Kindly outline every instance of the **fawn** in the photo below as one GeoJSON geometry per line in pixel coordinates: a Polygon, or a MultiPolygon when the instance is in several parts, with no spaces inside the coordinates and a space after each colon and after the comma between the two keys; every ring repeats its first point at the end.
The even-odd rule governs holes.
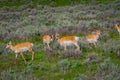
{"type": "Polygon", "coordinates": [[[23,52],[27,51],[32,52],[32,60],[34,60],[34,55],[33,48],[33,44],[29,42],[22,43],[15,45],[13,45],[11,41],[7,44],[6,48],[10,48],[11,50],[15,52],[15,61],[17,59],[18,55],[19,52],[22,57],[26,65],[26,62],[23,52]]]}
{"type": "Polygon", "coordinates": [[[55,37],[58,42],[60,45],[61,46],[65,47],[64,48],[65,51],[67,48],[67,46],[71,46],[75,45],[77,47],[76,50],[79,50],[80,48],[78,44],[79,38],[80,37],[74,36],[67,36],[60,38],[59,34],[57,32],[55,36],[55,37]]]}
{"type": "Polygon", "coordinates": [[[47,48],[50,50],[51,50],[50,46],[50,42],[54,41],[53,40],[53,34],[52,36],[46,35],[44,35],[43,38],[43,43],[46,44],[47,44],[47,48]]]}
{"type": "Polygon", "coordinates": [[[100,31],[98,29],[95,34],[90,34],[86,36],[86,42],[87,40],[88,44],[93,43],[96,48],[96,42],[97,42],[100,35],[100,31]]]}

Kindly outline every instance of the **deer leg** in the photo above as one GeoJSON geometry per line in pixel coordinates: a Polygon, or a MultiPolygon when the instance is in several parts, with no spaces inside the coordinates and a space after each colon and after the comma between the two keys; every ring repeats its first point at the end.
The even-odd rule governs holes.
{"type": "Polygon", "coordinates": [[[44,48],[46,48],[46,44],[47,43],[43,42],[44,48]]]}
{"type": "Polygon", "coordinates": [[[50,51],[51,49],[49,43],[47,43],[47,46],[50,51]]]}
{"type": "Polygon", "coordinates": [[[89,48],[90,44],[90,43],[88,42],[87,44],[89,48]]]}
{"type": "Polygon", "coordinates": [[[31,50],[32,54],[32,62],[34,59],[34,52],[35,51],[31,50]]]}
{"type": "Polygon", "coordinates": [[[32,53],[32,62],[34,59],[34,51],[31,49],[28,51],[32,53]]]}
{"type": "Polygon", "coordinates": [[[14,65],[15,63],[16,65],[16,59],[17,61],[18,54],[16,52],[15,57],[14,65]]]}
{"type": "Polygon", "coordinates": [[[78,51],[80,48],[78,44],[77,43],[74,44],[77,48],[78,51]]]}
{"type": "Polygon", "coordinates": [[[18,56],[18,55],[16,52],[15,59],[16,60],[18,56]]]}
{"type": "Polygon", "coordinates": [[[20,54],[22,57],[26,65],[26,61],[22,52],[20,54]]]}
{"type": "Polygon", "coordinates": [[[96,48],[96,43],[95,42],[93,43],[96,48]]]}
{"type": "Polygon", "coordinates": [[[66,52],[67,48],[66,50],[66,45],[64,45],[64,49],[66,52]]]}

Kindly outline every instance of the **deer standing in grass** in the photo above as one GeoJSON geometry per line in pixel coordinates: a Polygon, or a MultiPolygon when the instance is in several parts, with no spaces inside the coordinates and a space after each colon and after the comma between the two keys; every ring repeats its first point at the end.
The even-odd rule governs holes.
{"type": "Polygon", "coordinates": [[[120,35],[120,25],[119,24],[115,24],[115,27],[118,31],[120,35]]]}
{"type": "Polygon", "coordinates": [[[95,34],[91,34],[86,36],[86,42],[87,40],[88,44],[93,43],[96,48],[96,42],[97,42],[100,35],[100,31],[98,29],[95,34]]]}
{"type": "Polygon", "coordinates": [[[21,55],[26,65],[26,62],[23,52],[27,51],[32,52],[32,60],[34,60],[34,55],[33,48],[33,44],[29,42],[22,43],[15,45],[13,45],[11,41],[7,44],[6,48],[10,48],[11,50],[15,52],[15,61],[17,59],[18,55],[18,53],[21,55]]]}
{"type": "Polygon", "coordinates": [[[60,36],[57,32],[55,36],[56,38],[56,39],[60,45],[61,46],[65,47],[64,48],[65,51],[67,48],[67,46],[71,46],[75,45],[77,47],[76,50],[79,50],[80,48],[78,44],[79,38],[80,37],[74,36],[67,36],[60,38],[60,36]]]}
{"type": "Polygon", "coordinates": [[[50,42],[54,41],[53,40],[53,34],[52,36],[46,35],[44,35],[43,38],[43,43],[46,44],[48,49],[51,50],[50,46],[50,42]]]}

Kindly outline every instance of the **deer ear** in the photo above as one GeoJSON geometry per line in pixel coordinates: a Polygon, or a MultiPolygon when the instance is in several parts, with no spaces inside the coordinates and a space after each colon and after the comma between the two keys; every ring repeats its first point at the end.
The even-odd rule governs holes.
{"type": "Polygon", "coordinates": [[[118,22],[116,25],[117,26],[119,26],[118,22]]]}
{"type": "Polygon", "coordinates": [[[120,24],[117,24],[117,26],[120,26],[120,24]]]}

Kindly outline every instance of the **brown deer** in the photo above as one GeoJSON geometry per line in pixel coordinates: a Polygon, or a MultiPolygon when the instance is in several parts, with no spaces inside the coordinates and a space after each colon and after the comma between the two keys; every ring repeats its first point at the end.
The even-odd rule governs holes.
{"type": "Polygon", "coordinates": [[[43,38],[43,43],[46,44],[47,44],[47,48],[50,50],[51,50],[50,46],[50,42],[54,41],[53,40],[53,34],[52,36],[46,35],[44,35],[43,38]]]}
{"type": "Polygon", "coordinates": [[[71,46],[75,45],[77,47],[76,50],[79,50],[80,48],[78,44],[79,38],[80,37],[74,36],[67,36],[60,38],[59,34],[57,32],[55,36],[57,40],[61,47],[62,46],[63,46],[65,51],[67,48],[67,46],[71,46]]]}
{"type": "Polygon", "coordinates": [[[86,36],[86,42],[87,40],[88,44],[93,43],[96,48],[96,42],[97,42],[100,35],[100,31],[98,29],[95,34],[90,34],[86,36]]]}
{"type": "Polygon", "coordinates": [[[23,52],[28,51],[32,52],[32,60],[34,60],[34,55],[33,48],[33,44],[29,42],[22,43],[15,45],[13,45],[11,41],[7,44],[6,48],[10,48],[11,50],[15,52],[15,61],[17,58],[19,53],[21,55],[26,65],[26,62],[23,52]]]}

